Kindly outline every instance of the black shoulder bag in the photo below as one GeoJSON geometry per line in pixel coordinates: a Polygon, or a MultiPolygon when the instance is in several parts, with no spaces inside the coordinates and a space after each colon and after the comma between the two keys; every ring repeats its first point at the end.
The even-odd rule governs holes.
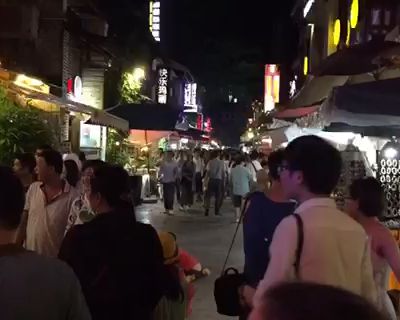
{"type": "Polygon", "coordinates": [[[303,221],[300,215],[295,213],[294,218],[296,219],[298,234],[297,243],[297,247],[295,255],[295,260],[294,267],[296,279],[299,280],[301,279],[300,274],[300,262],[303,248],[304,240],[304,228],[303,221]]]}
{"type": "Polygon", "coordinates": [[[249,200],[248,196],[243,207],[239,221],[237,224],[235,232],[233,237],[224,263],[220,277],[216,279],[214,286],[214,296],[217,307],[217,312],[220,314],[233,317],[241,315],[242,307],[240,303],[239,289],[245,282],[244,275],[234,268],[229,268],[225,270],[239,230],[249,200]]]}

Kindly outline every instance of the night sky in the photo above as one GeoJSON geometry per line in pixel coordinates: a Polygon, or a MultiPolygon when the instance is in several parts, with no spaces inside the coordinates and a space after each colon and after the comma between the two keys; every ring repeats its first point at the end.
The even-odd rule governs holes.
{"type": "MultiPolygon", "coordinates": [[[[263,65],[267,63],[286,63],[290,62],[296,49],[296,37],[294,28],[290,18],[290,12],[295,0],[257,0],[253,1],[245,0],[161,0],[163,8],[162,15],[162,40],[161,53],[187,66],[192,72],[200,84],[206,87],[208,94],[208,103],[226,97],[229,91],[242,100],[254,99],[262,94],[262,87],[263,65]]],[[[147,10],[149,0],[96,0],[109,19],[112,32],[129,35],[129,32],[147,32],[147,16],[142,14],[147,10]]]]}

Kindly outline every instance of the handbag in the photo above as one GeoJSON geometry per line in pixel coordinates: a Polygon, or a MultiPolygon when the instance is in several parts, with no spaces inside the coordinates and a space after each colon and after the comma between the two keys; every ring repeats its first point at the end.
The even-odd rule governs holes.
{"type": "MultiPolygon", "coordinates": [[[[221,275],[220,277],[216,279],[214,286],[214,296],[217,307],[217,312],[223,315],[235,317],[239,316],[242,312],[243,308],[240,302],[239,291],[239,287],[245,283],[245,279],[244,275],[234,268],[229,268],[225,270],[227,263],[235,241],[241,222],[244,216],[245,209],[247,205],[249,198],[247,198],[238,223],[226,258],[224,264],[221,275]]],[[[297,242],[297,246],[295,256],[295,261],[293,265],[295,272],[296,280],[301,280],[300,271],[300,264],[304,241],[304,227],[302,219],[299,214],[293,214],[296,221],[298,233],[297,242]]]]}
{"type": "Polygon", "coordinates": [[[248,196],[245,202],[233,237],[224,263],[220,277],[215,280],[214,287],[214,296],[218,313],[223,315],[235,317],[240,315],[242,311],[239,294],[239,287],[245,283],[245,278],[243,273],[241,273],[236,269],[231,267],[225,270],[237,235],[249,200],[248,196]]]}

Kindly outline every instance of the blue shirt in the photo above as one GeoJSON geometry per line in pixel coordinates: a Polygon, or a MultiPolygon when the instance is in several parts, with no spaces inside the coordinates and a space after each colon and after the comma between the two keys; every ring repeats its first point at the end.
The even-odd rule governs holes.
{"type": "Polygon", "coordinates": [[[269,253],[269,248],[275,229],[283,219],[289,215],[293,214],[295,207],[295,203],[291,202],[283,203],[274,202],[267,197],[261,192],[257,192],[251,195],[249,207],[245,214],[243,222],[244,247],[245,259],[244,274],[248,285],[256,288],[260,280],[262,280],[268,266],[270,258],[269,253]]]}
{"type": "Polygon", "coordinates": [[[233,195],[239,196],[243,196],[247,195],[250,191],[250,182],[252,179],[251,173],[249,169],[241,165],[237,165],[237,166],[232,169],[231,168],[231,173],[232,189],[233,195]]]}

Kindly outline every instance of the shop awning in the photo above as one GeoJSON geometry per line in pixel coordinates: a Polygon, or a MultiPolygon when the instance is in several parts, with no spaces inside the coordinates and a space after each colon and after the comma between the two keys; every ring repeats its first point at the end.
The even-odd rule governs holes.
{"type": "Polygon", "coordinates": [[[273,117],[277,119],[295,119],[303,117],[318,111],[320,105],[315,105],[317,106],[305,107],[301,108],[287,109],[273,114],[273,117]]]}
{"type": "Polygon", "coordinates": [[[106,112],[87,105],[62,98],[50,94],[36,93],[38,92],[33,92],[26,95],[26,97],[31,99],[40,100],[59,105],[64,108],[71,112],[83,113],[91,117],[86,123],[95,124],[114,128],[118,130],[125,131],[129,131],[129,125],[127,121],[123,119],[113,115],[106,112]]]}
{"type": "Polygon", "coordinates": [[[180,114],[183,111],[170,105],[154,104],[124,104],[113,108],[107,109],[107,112],[111,114],[126,120],[129,124],[129,129],[146,130],[174,131],[180,114]]]}

